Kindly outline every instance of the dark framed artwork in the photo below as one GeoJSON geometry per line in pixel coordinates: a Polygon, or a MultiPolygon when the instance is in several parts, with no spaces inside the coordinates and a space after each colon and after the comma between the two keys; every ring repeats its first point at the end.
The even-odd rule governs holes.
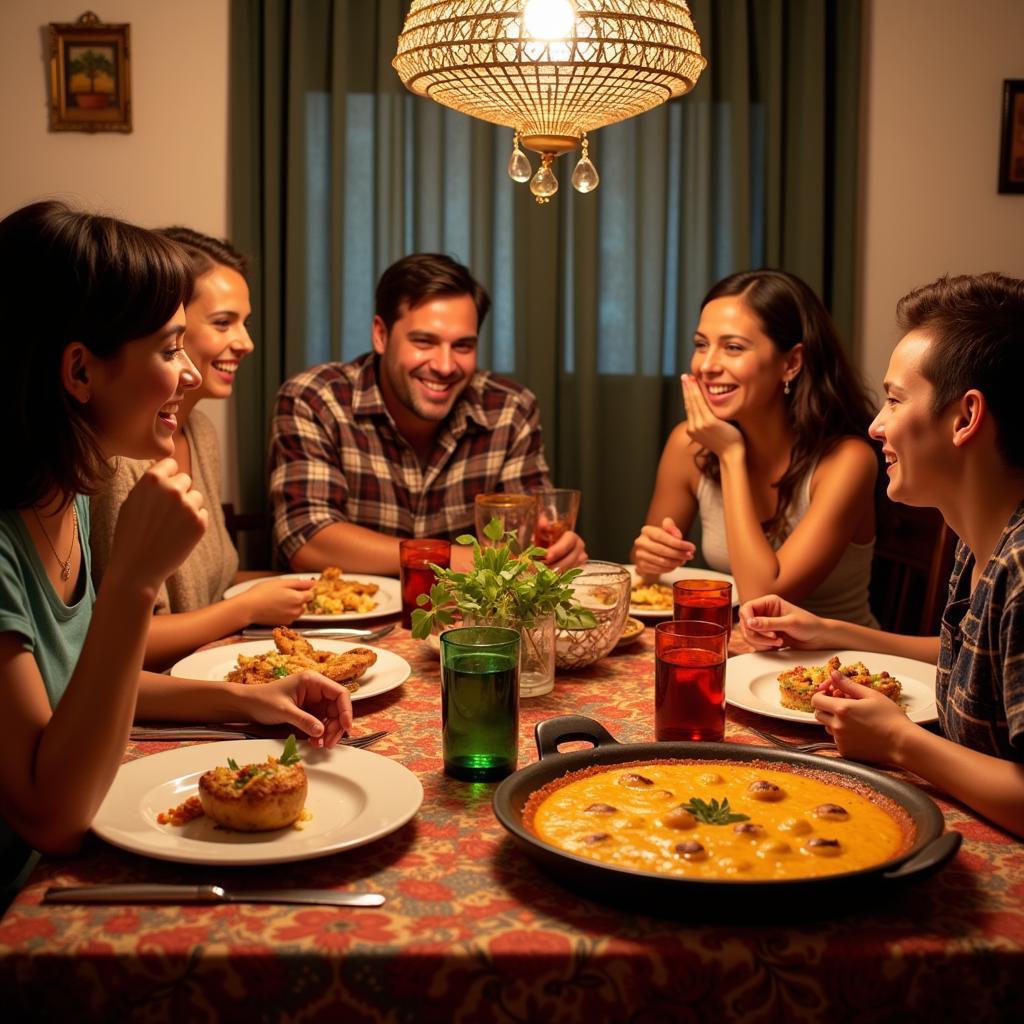
{"type": "Polygon", "coordinates": [[[1024,193],[1024,79],[1004,81],[1001,142],[999,166],[999,183],[998,192],[1003,193],[1024,193]]]}
{"type": "Polygon", "coordinates": [[[51,84],[50,131],[111,131],[128,132],[132,131],[130,88],[129,24],[103,24],[95,13],[87,11],[74,23],[49,23],[51,84]]]}

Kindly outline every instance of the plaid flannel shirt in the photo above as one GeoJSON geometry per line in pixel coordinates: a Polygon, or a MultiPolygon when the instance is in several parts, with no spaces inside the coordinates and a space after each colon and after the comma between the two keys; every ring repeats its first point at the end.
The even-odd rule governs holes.
{"type": "Polygon", "coordinates": [[[377,358],[371,352],[351,362],[318,365],[286,381],[279,391],[274,412],[270,452],[274,540],[287,560],[320,529],[335,522],[351,522],[392,536],[451,537],[474,529],[474,496],[493,491],[525,492],[550,486],[543,450],[538,409],[534,395],[516,382],[484,372],[476,372],[443,423],[430,459],[424,465],[398,431],[385,403],[377,381],[377,358]]]}
{"type": "Polygon", "coordinates": [[[971,578],[976,559],[963,542],[959,542],[949,588],[949,598],[942,621],[936,691],[940,725],[946,737],[968,747],[1014,762],[1024,762],[1024,501],[1010,519],[972,595],[971,578]]]}

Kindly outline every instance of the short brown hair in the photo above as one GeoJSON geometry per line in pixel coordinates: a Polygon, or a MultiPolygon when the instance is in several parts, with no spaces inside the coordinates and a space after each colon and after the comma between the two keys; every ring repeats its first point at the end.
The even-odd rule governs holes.
{"type": "Polygon", "coordinates": [[[977,275],[944,276],[907,294],[897,303],[897,324],[904,333],[915,330],[927,333],[932,343],[921,369],[923,375],[934,387],[933,411],[938,414],[970,389],[983,393],[996,425],[997,446],[1009,465],[1024,468],[1024,432],[1020,428],[1020,389],[1024,374],[1024,281],[994,272],[977,275]]]}
{"type": "Polygon", "coordinates": [[[226,239],[219,239],[183,226],[172,226],[155,230],[157,234],[174,241],[188,256],[192,266],[193,281],[218,265],[226,266],[246,278],[248,269],[245,257],[226,239]]]}
{"type": "Polygon", "coordinates": [[[477,313],[479,330],[490,307],[491,301],[487,290],[473,278],[468,268],[443,254],[427,253],[415,253],[402,258],[387,268],[379,279],[376,290],[376,315],[380,317],[389,331],[405,310],[414,308],[434,298],[467,295],[473,300],[477,313]]]}
{"type": "Polygon", "coordinates": [[[173,242],[144,229],[112,218],[77,211],[62,202],[48,201],[26,206],[0,221],[0,342],[12,385],[0,407],[0,476],[4,481],[9,507],[28,507],[56,491],[67,501],[76,494],[94,493],[109,475],[109,467],[90,423],[89,410],[79,405],[60,384],[61,362],[67,345],[77,340],[102,359],[112,359],[127,342],[155,333],[191,295],[191,276],[183,254],[173,242]]]}

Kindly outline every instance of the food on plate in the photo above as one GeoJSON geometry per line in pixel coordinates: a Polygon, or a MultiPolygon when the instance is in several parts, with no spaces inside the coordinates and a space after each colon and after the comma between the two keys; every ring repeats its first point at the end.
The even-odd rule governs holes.
{"type": "Polygon", "coordinates": [[[671,586],[657,583],[647,584],[641,582],[633,585],[631,595],[631,606],[651,610],[671,610],[673,606],[673,591],[671,586]]]}
{"type": "Polygon", "coordinates": [[[227,681],[252,685],[265,684],[288,675],[306,670],[314,670],[343,685],[351,692],[358,690],[360,684],[357,680],[377,661],[377,654],[367,647],[356,647],[344,653],[316,650],[306,639],[287,627],[277,627],[273,632],[277,650],[254,656],[239,655],[236,668],[228,672],[227,681]]]}
{"type": "Polygon", "coordinates": [[[191,796],[184,803],[157,816],[158,823],[180,826],[204,814],[220,826],[237,831],[252,832],[270,831],[296,824],[303,818],[308,782],[298,754],[295,736],[291,734],[286,741],[280,759],[269,755],[265,762],[239,766],[231,757],[226,765],[214,768],[199,776],[198,796],[191,796]]]}
{"type": "Polygon", "coordinates": [[[541,840],[561,850],[619,868],[692,878],[761,881],[816,877],[873,867],[909,850],[916,835],[916,825],[904,809],[863,782],[823,770],[761,761],[746,762],[669,759],[594,766],[569,773],[531,794],[523,813],[524,825],[541,840]]]}
{"type": "Polygon", "coordinates": [[[901,697],[901,683],[887,672],[872,673],[859,661],[841,667],[839,656],[834,656],[824,665],[806,667],[800,665],[779,674],[780,702],[785,708],[813,713],[811,698],[824,682],[828,681],[834,669],[855,682],[871,687],[898,704],[901,697]]]}
{"type": "Polygon", "coordinates": [[[369,613],[378,606],[373,597],[380,589],[377,584],[351,579],[344,579],[341,568],[327,567],[315,582],[305,606],[305,613],[316,615],[335,615],[347,612],[369,613]]]}

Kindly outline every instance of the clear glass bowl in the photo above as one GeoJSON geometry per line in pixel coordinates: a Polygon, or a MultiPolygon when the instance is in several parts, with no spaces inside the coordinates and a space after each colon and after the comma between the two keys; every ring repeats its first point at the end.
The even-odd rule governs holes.
{"type": "Polygon", "coordinates": [[[583,566],[583,572],[572,583],[577,601],[597,618],[597,625],[591,629],[557,629],[555,639],[555,660],[558,669],[577,669],[592,664],[609,653],[620,638],[628,615],[631,586],[631,579],[627,570],[616,562],[590,561],[583,566]]]}

